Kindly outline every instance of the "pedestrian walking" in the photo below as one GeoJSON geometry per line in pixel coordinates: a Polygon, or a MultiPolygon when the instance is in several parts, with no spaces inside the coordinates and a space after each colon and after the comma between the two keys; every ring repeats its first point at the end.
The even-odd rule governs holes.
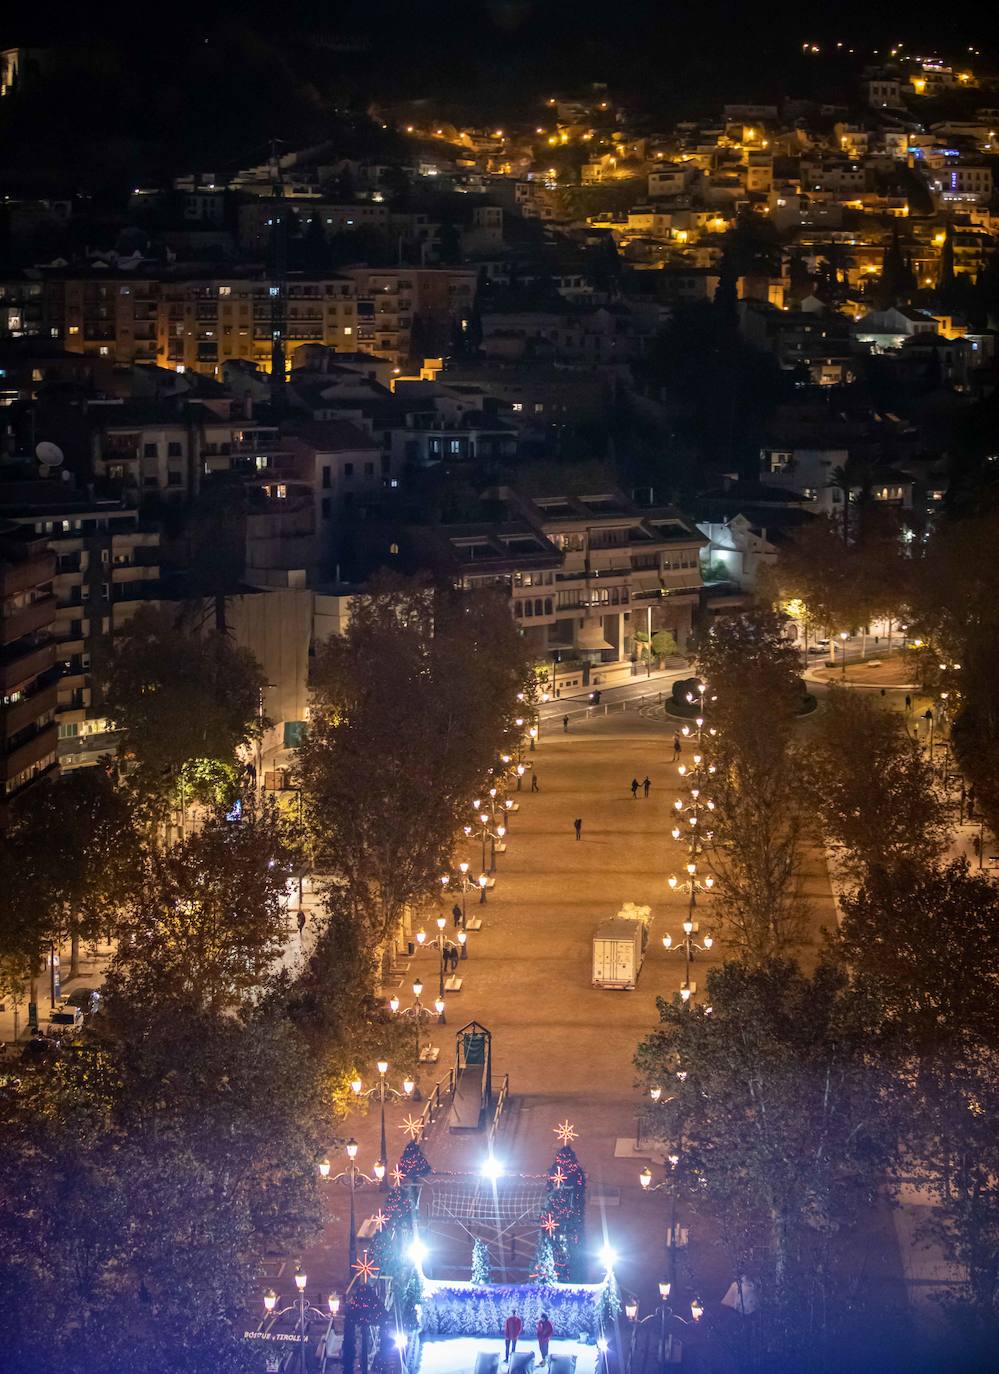
{"type": "Polygon", "coordinates": [[[564,733],[567,733],[569,725],[569,719],[568,715],[564,715],[562,720],[564,733]]]}
{"type": "Polygon", "coordinates": [[[581,834],[583,822],[581,818],[574,819],[575,836],[577,841],[581,840],[581,834]]]}
{"type": "Polygon", "coordinates": [[[636,777],[632,779],[631,786],[631,790],[633,799],[637,799],[638,790],[640,785],[636,777]]]}
{"type": "Polygon", "coordinates": [[[538,777],[536,772],[532,771],[531,789],[532,793],[536,793],[540,790],[538,777]]]}
{"type": "Polygon", "coordinates": [[[454,926],[456,929],[460,927],[462,923],[462,908],[459,904],[455,903],[452,908],[452,914],[454,926]]]}
{"type": "Polygon", "coordinates": [[[973,835],[972,844],[976,859],[980,859],[981,855],[982,845],[980,834],[973,835]]]}
{"type": "Polygon", "coordinates": [[[646,776],[643,781],[642,785],[644,792],[646,799],[649,795],[651,784],[650,778],[646,776]]]}
{"type": "Polygon", "coordinates": [[[905,710],[906,714],[909,714],[911,712],[912,704],[911,695],[907,693],[904,700],[905,710]]]}
{"type": "Polygon", "coordinates": [[[523,1322],[515,1309],[506,1319],[504,1326],[505,1352],[504,1363],[509,1363],[511,1354],[516,1352],[517,1342],[523,1329],[523,1322]]]}
{"type": "Polygon", "coordinates": [[[306,923],[306,916],[304,910],[299,909],[297,921],[298,925],[298,930],[301,938],[303,934],[306,923]]]}
{"type": "Polygon", "coordinates": [[[536,1331],[540,1355],[540,1362],[543,1365],[549,1362],[549,1344],[554,1332],[553,1326],[550,1321],[547,1313],[542,1313],[540,1320],[537,1322],[536,1331]]]}
{"type": "Polygon", "coordinates": [[[673,762],[677,761],[681,755],[682,749],[680,734],[675,732],[673,739],[673,762]]]}

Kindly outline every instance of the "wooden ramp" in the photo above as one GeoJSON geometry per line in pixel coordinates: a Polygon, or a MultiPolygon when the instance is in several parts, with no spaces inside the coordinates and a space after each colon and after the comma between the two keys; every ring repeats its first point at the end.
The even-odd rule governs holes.
{"type": "Polygon", "coordinates": [[[470,1022],[458,1032],[456,1039],[456,1082],[449,1115],[449,1131],[478,1130],[491,1101],[491,1033],[476,1022],[470,1022]]]}

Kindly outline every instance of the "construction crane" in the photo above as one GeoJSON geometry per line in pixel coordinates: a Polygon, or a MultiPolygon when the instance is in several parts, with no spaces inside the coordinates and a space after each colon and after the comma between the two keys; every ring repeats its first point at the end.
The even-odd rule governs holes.
{"type": "Polygon", "coordinates": [[[271,394],[274,405],[279,408],[283,405],[286,374],[285,343],[287,315],[288,243],[286,207],[284,203],[284,186],[281,169],[278,140],[272,140],[270,162],[271,183],[274,202],[274,213],[272,217],[270,294],[271,302],[271,394]]]}

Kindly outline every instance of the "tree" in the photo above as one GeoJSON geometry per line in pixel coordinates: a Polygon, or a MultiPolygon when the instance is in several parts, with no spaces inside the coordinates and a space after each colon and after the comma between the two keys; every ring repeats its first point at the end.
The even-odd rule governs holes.
{"type": "Polygon", "coordinates": [[[726,936],[742,957],[759,963],[784,950],[799,938],[805,914],[796,881],[801,822],[794,800],[797,788],[797,764],[792,741],[793,721],[802,696],[795,649],[783,636],[783,616],[764,607],[714,626],[698,646],[698,667],[710,690],[706,717],[716,734],[709,739],[714,772],[710,779],[716,830],[708,855],[718,883],[719,906],[725,912],[726,936]]]}
{"type": "Polygon", "coordinates": [[[938,1243],[948,1258],[967,1274],[967,1280],[945,1302],[960,1353],[967,1352],[968,1368],[985,1368],[992,1358],[999,1321],[999,1136],[994,1125],[999,1116],[999,1053],[990,1048],[950,1062],[945,1075],[939,1069],[924,1076],[915,1131],[909,1144],[918,1152],[916,1174],[937,1203],[922,1228],[922,1237],[938,1243]]]}
{"type": "Polygon", "coordinates": [[[105,767],[79,769],[28,791],[14,813],[5,837],[12,882],[2,885],[1,906],[11,902],[15,909],[0,915],[0,929],[18,927],[31,943],[36,964],[46,943],[71,940],[70,976],[77,975],[80,940],[112,933],[119,914],[134,894],[141,865],[131,803],[105,767]],[[33,909],[41,921],[24,921],[25,908],[33,909]]]}
{"type": "Polygon", "coordinates": [[[660,1025],[638,1048],[636,1064],[644,1082],[665,1089],[653,1114],[653,1133],[677,1159],[678,1184],[718,1220],[734,1273],[747,1276],[758,1289],[771,1369],[823,1332],[824,1289],[829,1280],[828,1253],[838,1232],[852,1223],[873,1198],[879,1179],[893,1158],[893,1121],[889,1110],[890,1078],[880,1061],[881,1011],[865,985],[850,985],[845,974],[825,964],[808,977],[793,964],[774,959],[754,968],[731,962],[709,973],[704,1006],[658,1000],[660,1025]],[[788,1317],[805,1322],[805,1330],[788,1326],[788,1317]]]}
{"type": "Polygon", "coordinates": [[[450,865],[454,838],[466,817],[469,802],[491,774],[508,741],[516,736],[517,694],[531,691],[527,659],[507,607],[496,597],[433,589],[420,584],[388,581],[359,600],[344,637],[329,640],[317,655],[309,730],[299,754],[303,799],[320,850],[348,893],[373,951],[394,931],[405,904],[439,890],[439,874],[450,865]]]}
{"type": "Polygon", "coordinates": [[[975,788],[977,803],[993,834],[999,835],[999,677],[994,670],[999,647],[999,511],[990,511],[967,519],[950,519],[934,533],[924,558],[915,565],[912,633],[918,628],[927,644],[922,665],[928,685],[950,688],[955,706],[951,736],[961,770],[975,788]],[[940,671],[940,662],[961,666],[940,671]]]}
{"type": "Polygon", "coordinates": [[[238,821],[230,821],[222,809],[209,814],[200,830],[167,851],[150,850],[139,893],[120,932],[118,949],[109,971],[105,994],[109,1003],[153,999],[160,1005],[194,1005],[218,1012],[246,1003],[261,993],[283,949],[287,933],[286,893],[296,857],[291,830],[270,804],[259,810],[249,806],[238,821]]]}
{"type": "Polygon", "coordinates": [[[538,1240],[533,1271],[531,1275],[531,1281],[541,1285],[552,1285],[558,1282],[559,1278],[551,1239],[542,1232],[538,1240]]]}
{"type": "Polygon", "coordinates": [[[999,1051],[999,890],[990,878],[970,872],[965,861],[957,860],[939,869],[915,862],[901,863],[892,868],[873,866],[857,892],[843,897],[843,922],[833,944],[839,958],[875,980],[888,1017],[918,1059],[927,1061],[944,1055],[972,1055],[977,1046],[999,1051]]]}
{"type": "Polygon", "coordinates": [[[476,1238],[473,1243],[471,1269],[471,1283],[478,1286],[488,1286],[492,1281],[492,1271],[489,1250],[487,1245],[481,1238],[476,1238]]]}
{"type": "Polygon", "coordinates": [[[938,857],[947,837],[944,808],[933,787],[932,773],[916,742],[909,737],[902,716],[887,711],[865,694],[833,685],[817,720],[805,769],[808,792],[828,838],[839,848],[847,867],[862,875],[874,870],[927,865],[938,857]]]}
{"type": "Polygon", "coordinates": [[[140,788],[161,800],[175,787],[189,762],[202,759],[233,763],[238,751],[259,736],[265,724],[261,709],[264,675],[252,655],[214,630],[195,635],[172,612],[145,606],[131,619],[115,646],[106,696],[107,712],[121,731],[120,752],[131,762],[140,788]]]}
{"type": "Polygon", "coordinates": [[[268,1018],[215,1017],[192,1005],[183,1012],[132,1003],[101,1024],[101,1038],[58,1053],[44,1072],[26,1073],[0,1103],[0,1182],[6,1203],[0,1215],[0,1284],[11,1299],[0,1313],[0,1340],[10,1367],[33,1374],[59,1368],[73,1374],[125,1374],[134,1367],[137,1345],[149,1367],[171,1374],[196,1374],[208,1367],[232,1374],[248,1368],[239,1326],[247,1292],[258,1276],[257,1257],[265,1248],[298,1246],[316,1234],[321,1217],[315,1163],[332,1125],[323,1086],[291,1028],[268,1018]]]}

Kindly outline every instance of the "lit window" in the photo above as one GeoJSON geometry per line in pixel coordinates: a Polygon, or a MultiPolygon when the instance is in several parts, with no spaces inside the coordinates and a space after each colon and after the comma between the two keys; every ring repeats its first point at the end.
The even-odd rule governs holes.
{"type": "Polygon", "coordinates": [[[229,297],[231,294],[231,287],[226,285],[219,287],[219,291],[218,293],[220,297],[229,297]]]}
{"type": "Polygon", "coordinates": [[[345,335],[349,336],[352,335],[353,331],[352,327],[346,326],[343,331],[345,335]]]}
{"type": "Polygon", "coordinates": [[[74,335],[78,335],[80,331],[80,327],[77,325],[70,325],[68,328],[68,332],[71,336],[74,335]]]}
{"type": "Polygon", "coordinates": [[[108,356],[109,352],[108,346],[102,345],[99,349],[100,356],[108,356]]]}

